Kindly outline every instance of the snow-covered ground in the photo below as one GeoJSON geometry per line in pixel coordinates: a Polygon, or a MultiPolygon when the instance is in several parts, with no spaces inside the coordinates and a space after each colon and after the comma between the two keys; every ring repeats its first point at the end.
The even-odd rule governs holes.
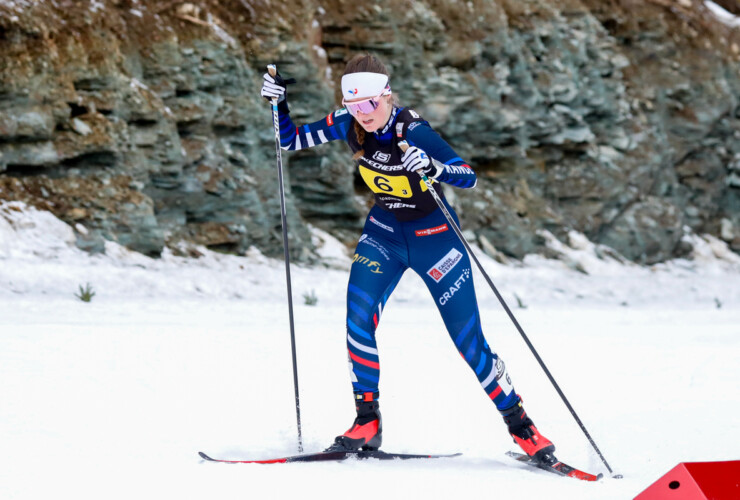
{"type": "MultiPolygon", "coordinates": [[[[622,263],[575,233],[568,245],[551,242],[565,257],[559,261],[530,257],[520,264],[504,266],[477,254],[614,470],[625,477],[586,483],[531,470],[508,459],[503,452],[514,448],[496,411],[454,348],[419,277],[407,274],[389,303],[378,331],[382,363],[381,385],[385,450],[404,452],[463,452],[461,457],[436,461],[253,465],[203,464],[196,451],[226,458],[265,458],[296,453],[297,440],[283,263],[253,253],[245,259],[203,251],[203,258],[187,259],[167,254],[156,261],[110,244],[105,255],[91,257],[73,247],[74,230],[47,214],[14,203],[0,205],[0,499],[323,498],[422,498],[501,497],[565,499],[625,499],[632,498],[679,462],[737,460],[740,440],[740,259],[716,239],[695,237],[695,258],[646,268],[622,263]],[[96,294],[88,304],[74,294],[88,282],[96,294]]],[[[292,267],[304,446],[307,451],[321,450],[350,425],[354,413],[346,361],[343,303],[349,262],[340,245],[318,230],[315,234],[331,267],[309,269],[292,267]],[[304,293],[318,297],[316,306],[304,305],[304,293]]],[[[593,472],[605,470],[481,277],[476,278],[486,337],[503,357],[528,410],[542,432],[557,444],[559,458],[593,472]]]]}
{"type": "Polygon", "coordinates": [[[733,27],[740,27],[740,17],[736,16],[725,9],[716,3],[709,0],[705,0],[704,5],[722,22],[728,26],[733,27]]]}

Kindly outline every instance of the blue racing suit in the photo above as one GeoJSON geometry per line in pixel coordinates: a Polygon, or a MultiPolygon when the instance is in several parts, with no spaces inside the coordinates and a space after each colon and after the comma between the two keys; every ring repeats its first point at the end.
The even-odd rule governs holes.
{"type": "Polygon", "coordinates": [[[421,276],[434,299],[448,332],[460,353],[476,375],[486,393],[500,410],[512,407],[518,400],[503,361],[492,351],[483,335],[472,277],[470,260],[463,245],[418,174],[406,171],[401,162],[402,153],[397,143],[403,140],[423,150],[443,168],[433,187],[457,222],[457,216],[445,200],[439,181],[461,188],[475,187],[476,174],[431,127],[413,109],[394,107],[388,123],[375,133],[366,133],[363,144],[359,144],[353,125],[354,118],[343,108],[314,123],[297,126],[291,120],[286,101],[278,105],[282,149],[296,150],[335,140],[345,140],[357,155],[359,174],[374,194],[376,204],[369,212],[353,258],[347,294],[347,340],[353,389],[356,394],[378,393],[379,361],[376,332],[385,304],[405,271],[410,268],[421,276]]]}

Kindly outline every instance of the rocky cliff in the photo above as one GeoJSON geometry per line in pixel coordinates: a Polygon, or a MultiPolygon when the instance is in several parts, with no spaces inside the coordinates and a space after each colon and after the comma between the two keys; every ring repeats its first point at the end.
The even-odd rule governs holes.
{"type": "MultiPolygon", "coordinates": [[[[562,238],[572,228],[640,263],[655,263],[689,251],[681,237],[688,231],[716,234],[740,252],[740,29],[722,22],[699,0],[447,0],[352,2],[348,0],[202,0],[189,2],[129,0],[0,0],[0,200],[20,200],[51,211],[77,228],[80,247],[99,252],[106,237],[151,255],[192,242],[225,251],[243,252],[252,244],[268,253],[279,253],[281,242],[271,112],[258,93],[265,64],[275,62],[283,74],[299,79],[288,91],[295,122],[319,120],[336,107],[338,82],[345,61],[360,50],[376,53],[391,66],[394,94],[429,120],[480,175],[476,190],[450,192],[469,235],[488,250],[519,258],[544,248],[543,229],[562,238]]],[[[284,156],[289,182],[288,211],[294,256],[310,261],[313,248],[307,222],[326,229],[350,244],[358,234],[369,198],[355,174],[346,145],[336,143],[284,156]]],[[[740,11],[737,0],[720,1],[727,10],[740,11]]]]}

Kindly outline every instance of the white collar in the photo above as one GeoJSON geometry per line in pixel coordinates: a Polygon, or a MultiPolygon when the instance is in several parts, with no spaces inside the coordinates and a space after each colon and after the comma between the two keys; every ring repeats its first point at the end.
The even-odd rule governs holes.
{"type": "Polygon", "coordinates": [[[376,131],[375,134],[380,135],[383,135],[387,133],[393,125],[398,109],[396,106],[393,106],[392,111],[389,117],[388,121],[380,133],[380,134],[376,131]]]}

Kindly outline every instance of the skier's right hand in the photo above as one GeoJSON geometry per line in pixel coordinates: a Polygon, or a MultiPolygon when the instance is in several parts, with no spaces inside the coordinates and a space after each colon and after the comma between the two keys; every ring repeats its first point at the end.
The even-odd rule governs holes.
{"type": "Polygon", "coordinates": [[[274,78],[268,73],[263,74],[263,84],[261,92],[262,97],[264,97],[269,101],[276,98],[281,102],[285,97],[286,87],[283,79],[277,73],[274,78]]]}
{"type": "Polygon", "coordinates": [[[269,101],[276,98],[280,102],[285,99],[286,90],[286,86],[288,83],[292,83],[296,80],[291,79],[287,81],[283,79],[279,73],[276,73],[275,76],[271,76],[268,72],[263,75],[263,84],[261,94],[264,97],[269,101]]]}

